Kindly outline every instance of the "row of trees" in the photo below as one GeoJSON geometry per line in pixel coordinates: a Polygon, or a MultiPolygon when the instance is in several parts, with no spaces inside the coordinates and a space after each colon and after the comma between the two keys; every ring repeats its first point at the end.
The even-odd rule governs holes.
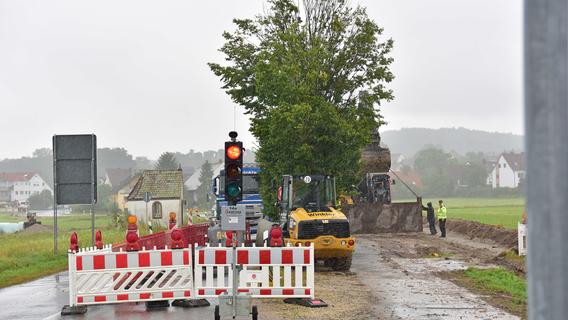
{"type": "Polygon", "coordinates": [[[222,33],[225,43],[220,50],[229,64],[209,63],[210,68],[223,82],[223,87],[234,102],[244,107],[245,113],[251,116],[251,132],[258,140],[257,161],[261,168],[261,192],[267,213],[272,213],[276,193],[274,181],[279,181],[282,174],[309,174],[322,173],[336,175],[340,189],[345,189],[357,182],[361,149],[370,142],[371,131],[384,123],[377,107],[383,102],[393,99],[392,91],[385,86],[394,78],[389,68],[393,60],[389,55],[394,41],[381,39],[383,29],[369,18],[364,8],[350,6],[347,0],[269,0],[265,13],[253,19],[234,19],[235,31],[222,33]]]}
{"type": "MultiPolygon", "coordinates": [[[[487,179],[492,169],[492,163],[490,159],[495,157],[479,152],[470,152],[463,155],[448,152],[442,149],[434,147],[428,147],[417,152],[411,165],[402,166],[401,172],[406,172],[413,171],[417,173],[421,180],[423,187],[421,188],[414,186],[415,191],[426,197],[469,196],[513,196],[521,193],[521,190],[493,190],[487,183],[487,179]]],[[[394,188],[394,192],[400,198],[408,197],[412,195],[402,185],[398,185],[394,188]]]]}

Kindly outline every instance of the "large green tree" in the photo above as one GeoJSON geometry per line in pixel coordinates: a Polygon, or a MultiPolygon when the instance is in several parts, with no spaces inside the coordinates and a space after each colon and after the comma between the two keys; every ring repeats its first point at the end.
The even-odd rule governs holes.
{"type": "Polygon", "coordinates": [[[347,187],[355,181],[360,159],[360,149],[369,142],[371,131],[382,123],[378,108],[381,102],[393,99],[392,92],[384,86],[394,78],[389,69],[392,59],[388,56],[393,44],[392,40],[381,41],[382,30],[366,13],[363,7],[351,7],[346,0],[303,0],[300,5],[294,0],[269,0],[266,12],[253,19],[235,19],[236,31],[223,33],[225,43],[221,49],[228,63],[224,65],[213,63],[209,64],[212,70],[224,83],[223,87],[233,100],[245,108],[245,113],[251,116],[251,131],[259,143],[257,159],[262,169],[262,184],[261,191],[266,208],[270,209],[275,197],[274,183],[283,174],[304,174],[323,173],[337,175],[339,187],[347,187]]]}
{"type": "Polygon", "coordinates": [[[155,169],[158,170],[175,170],[179,168],[179,164],[177,160],[176,159],[175,154],[170,152],[165,152],[160,155],[160,156],[155,165],[155,169]]]}

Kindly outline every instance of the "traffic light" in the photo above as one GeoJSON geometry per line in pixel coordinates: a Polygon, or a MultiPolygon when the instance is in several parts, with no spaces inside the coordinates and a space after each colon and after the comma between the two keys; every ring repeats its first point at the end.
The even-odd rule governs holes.
{"type": "Polygon", "coordinates": [[[235,135],[231,137],[232,141],[225,142],[225,189],[224,187],[225,197],[230,205],[236,205],[238,201],[242,201],[242,178],[243,156],[243,151],[242,142],[235,141],[236,135],[235,131],[235,135]]]}

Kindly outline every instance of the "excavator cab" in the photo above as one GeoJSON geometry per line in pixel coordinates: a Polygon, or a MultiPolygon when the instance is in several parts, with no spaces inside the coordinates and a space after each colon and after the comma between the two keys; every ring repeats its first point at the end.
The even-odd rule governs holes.
{"type": "Polygon", "coordinates": [[[281,216],[281,221],[287,221],[283,226],[284,243],[296,246],[314,246],[315,259],[323,261],[328,266],[335,270],[350,270],[352,254],[355,248],[355,240],[350,233],[349,221],[337,206],[336,197],[335,177],[328,175],[314,175],[296,176],[284,175],[282,181],[282,185],[278,191],[278,205],[281,216]]]}
{"type": "Polygon", "coordinates": [[[336,199],[335,180],[332,176],[318,175],[310,176],[295,176],[297,177],[287,176],[283,176],[282,195],[280,201],[282,213],[287,215],[289,211],[299,208],[303,208],[308,212],[329,212],[331,208],[336,208],[336,199]]]}

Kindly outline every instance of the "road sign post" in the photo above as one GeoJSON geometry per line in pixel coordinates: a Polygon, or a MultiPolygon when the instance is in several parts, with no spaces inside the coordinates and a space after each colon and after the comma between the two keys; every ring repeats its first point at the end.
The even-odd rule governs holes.
{"type": "Polygon", "coordinates": [[[58,235],[57,214],[57,205],[80,204],[90,205],[91,217],[91,235],[92,245],[95,246],[95,206],[97,199],[97,185],[96,136],[93,134],[86,134],[82,135],[53,135],[53,152],[54,192],[54,254],[57,254],[58,250],[57,235],[58,235]]]}
{"type": "Polygon", "coordinates": [[[152,224],[151,219],[148,212],[148,204],[151,200],[152,196],[150,192],[145,192],[144,195],[144,200],[146,207],[146,218],[150,234],[154,233],[153,232],[152,229],[152,224]]]}
{"type": "Polygon", "coordinates": [[[230,205],[222,208],[221,221],[221,230],[233,233],[232,234],[232,255],[233,259],[232,264],[233,275],[232,276],[233,281],[232,286],[232,293],[231,297],[224,295],[219,296],[219,308],[218,312],[220,316],[231,316],[234,318],[238,316],[247,316],[251,314],[252,310],[252,299],[250,295],[238,294],[239,278],[239,273],[242,268],[237,263],[237,232],[242,232],[246,231],[246,212],[243,206],[230,205]]]}

